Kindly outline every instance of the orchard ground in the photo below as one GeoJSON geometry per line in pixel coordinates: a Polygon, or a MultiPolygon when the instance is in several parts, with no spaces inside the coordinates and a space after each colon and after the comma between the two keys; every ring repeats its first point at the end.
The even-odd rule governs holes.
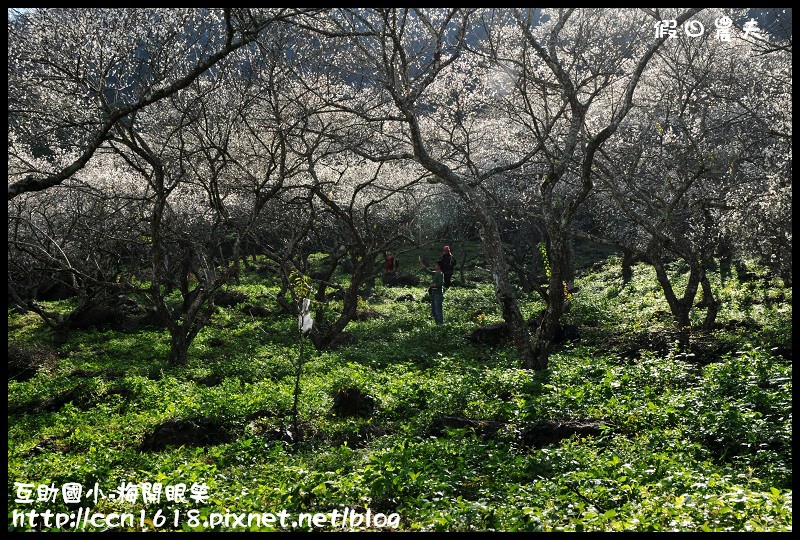
{"type": "MultiPolygon", "coordinates": [[[[94,328],[75,332],[64,346],[55,349],[48,331],[35,314],[8,311],[9,368],[22,366],[8,382],[9,530],[43,528],[12,525],[11,512],[36,510],[70,514],[85,506],[95,513],[130,512],[138,519],[120,530],[151,530],[155,513],[180,519],[163,523],[159,530],[212,530],[202,518],[225,513],[397,514],[401,531],[792,531],[792,430],[791,289],[763,268],[748,263],[716,272],[712,279],[722,305],[714,332],[693,334],[690,351],[677,350],[668,308],[650,267],[636,264],[632,281],[623,286],[618,258],[611,257],[581,271],[571,309],[564,321],[580,328],[581,339],[560,344],[545,372],[520,370],[512,346],[471,344],[466,338],[477,328],[501,322],[489,283],[476,268],[467,273],[468,287],[452,287],[445,296],[445,326],[434,325],[423,287],[383,287],[379,281],[359,309],[368,315],[350,324],[351,344],[319,352],[306,342],[300,389],[298,433],[293,433],[291,413],[298,348],[297,319],[280,311],[274,300],[279,285],[261,273],[244,272],[240,285],[228,287],[246,298],[237,305],[221,308],[191,346],[188,366],[168,365],[169,333],[146,326],[126,333],[94,328]],[[61,488],[70,483],[104,492],[96,503],[65,504],[61,488]],[[186,487],[185,501],[163,495],[158,502],[143,504],[142,484],[186,487]],[[137,485],[137,496],[112,500],[108,495],[122,486],[137,485]],[[18,503],[18,483],[33,485],[32,503],[18,503]],[[58,491],[52,499],[38,500],[40,486],[58,491]],[[206,496],[191,500],[193,486],[206,496]],[[181,518],[196,509],[196,522],[181,518]]],[[[294,529],[363,530],[367,525],[315,525],[303,522],[294,529]]],[[[520,299],[525,316],[534,316],[544,305],[533,295],[520,299]]],[[[213,530],[247,530],[233,519],[213,530]]],[[[263,522],[249,529],[293,529],[263,522]]],[[[682,268],[671,268],[679,283],[682,268]]]]}

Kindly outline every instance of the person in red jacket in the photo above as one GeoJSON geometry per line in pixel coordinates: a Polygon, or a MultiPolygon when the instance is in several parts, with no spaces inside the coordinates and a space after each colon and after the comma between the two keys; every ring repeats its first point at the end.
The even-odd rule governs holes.
{"type": "Polygon", "coordinates": [[[387,252],[385,259],[385,273],[394,273],[397,269],[397,258],[391,252],[387,252]]]}

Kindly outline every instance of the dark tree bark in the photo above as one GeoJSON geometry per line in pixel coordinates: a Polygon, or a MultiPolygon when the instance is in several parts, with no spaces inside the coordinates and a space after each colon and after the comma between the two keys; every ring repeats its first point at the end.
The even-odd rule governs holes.
{"type": "Polygon", "coordinates": [[[682,297],[678,299],[662,261],[654,258],[653,263],[659,283],[663,290],[678,330],[679,338],[679,345],[682,350],[688,350],[691,330],[690,312],[704,271],[698,264],[690,264],[690,272],[686,288],[682,297]]]}

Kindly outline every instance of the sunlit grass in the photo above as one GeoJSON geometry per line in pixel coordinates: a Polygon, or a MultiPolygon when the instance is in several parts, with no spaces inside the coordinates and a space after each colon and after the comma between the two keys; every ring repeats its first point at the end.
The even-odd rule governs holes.
{"type": "MultiPolygon", "coordinates": [[[[782,531],[791,529],[792,451],[792,361],[772,353],[770,348],[791,338],[791,291],[773,280],[740,281],[736,274],[711,277],[722,304],[718,329],[704,338],[724,352],[699,360],[670,346],[623,355],[619,349],[641,335],[672,331],[670,313],[651,269],[637,264],[631,283],[623,287],[617,259],[613,259],[576,281],[580,288],[564,321],[579,325],[583,339],[555,348],[547,372],[523,371],[512,347],[473,346],[466,338],[475,328],[501,321],[489,285],[480,283],[475,289],[453,287],[445,297],[445,326],[433,325],[423,287],[385,287],[379,283],[360,307],[380,316],[351,322],[347,328],[355,342],[339,349],[319,351],[305,338],[298,413],[304,439],[294,443],[280,439],[292,426],[291,408],[299,351],[296,319],[279,311],[273,296],[280,290],[268,279],[246,271],[234,289],[247,295],[247,304],[267,308],[273,315],[255,318],[235,308],[220,308],[192,345],[187,366],[168,365],[168,332],[150,329],[126,333],[76,330],[59,350],[58,366],[26,381],[9,380],[9,505],[15,507],[14,482],[100,484],[110,489],[121,482],[207,483],[212,497],[205,510],[320,512],[351,505],[400,514],[402,530],[650,531],[745,530],[782,531]],[[149,450],[142,446],[164,422],[199,418],[231,435],[223,442],[149,450]],[[520,434],[542,421],[592,421],[606,426],[599,437],[574,437],[540,447],[530,446],[520,434]],[[464,429],[442,433],[436,426],[445,415],[493,422],[504,428],[488,438],[464,429]],[[333,413],[337,392],[354,388],[374,401],[361,416],[343,417],[333,413]]],[[[35,315],[9,312],[9,342],[52,347],[49,334],[35,315]]],[[[544,305],[533,295],[520,298],[520,308],[529,317],[544,305]]],[[[65,504],[48,503],[52,511],[67,511],[65,504]]],[[[99,503],[96,511],[111,512],[112,504],[99,503]]],[[[671,268],[678,287],[685,275],[671,268]]],[[[142,502],[120,506],[138,512],[142,502]]],[[[172,511],[176,505],[163,502],[159,508],[172,511]]]]}

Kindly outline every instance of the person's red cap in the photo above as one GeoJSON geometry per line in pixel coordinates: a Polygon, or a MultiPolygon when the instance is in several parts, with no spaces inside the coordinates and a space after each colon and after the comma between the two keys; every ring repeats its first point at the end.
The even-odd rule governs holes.
{"type": "Polygon", "coordinates": [[[444,246],[444,251],[450,252],[450,247],[448,246],[444,246]]]}

